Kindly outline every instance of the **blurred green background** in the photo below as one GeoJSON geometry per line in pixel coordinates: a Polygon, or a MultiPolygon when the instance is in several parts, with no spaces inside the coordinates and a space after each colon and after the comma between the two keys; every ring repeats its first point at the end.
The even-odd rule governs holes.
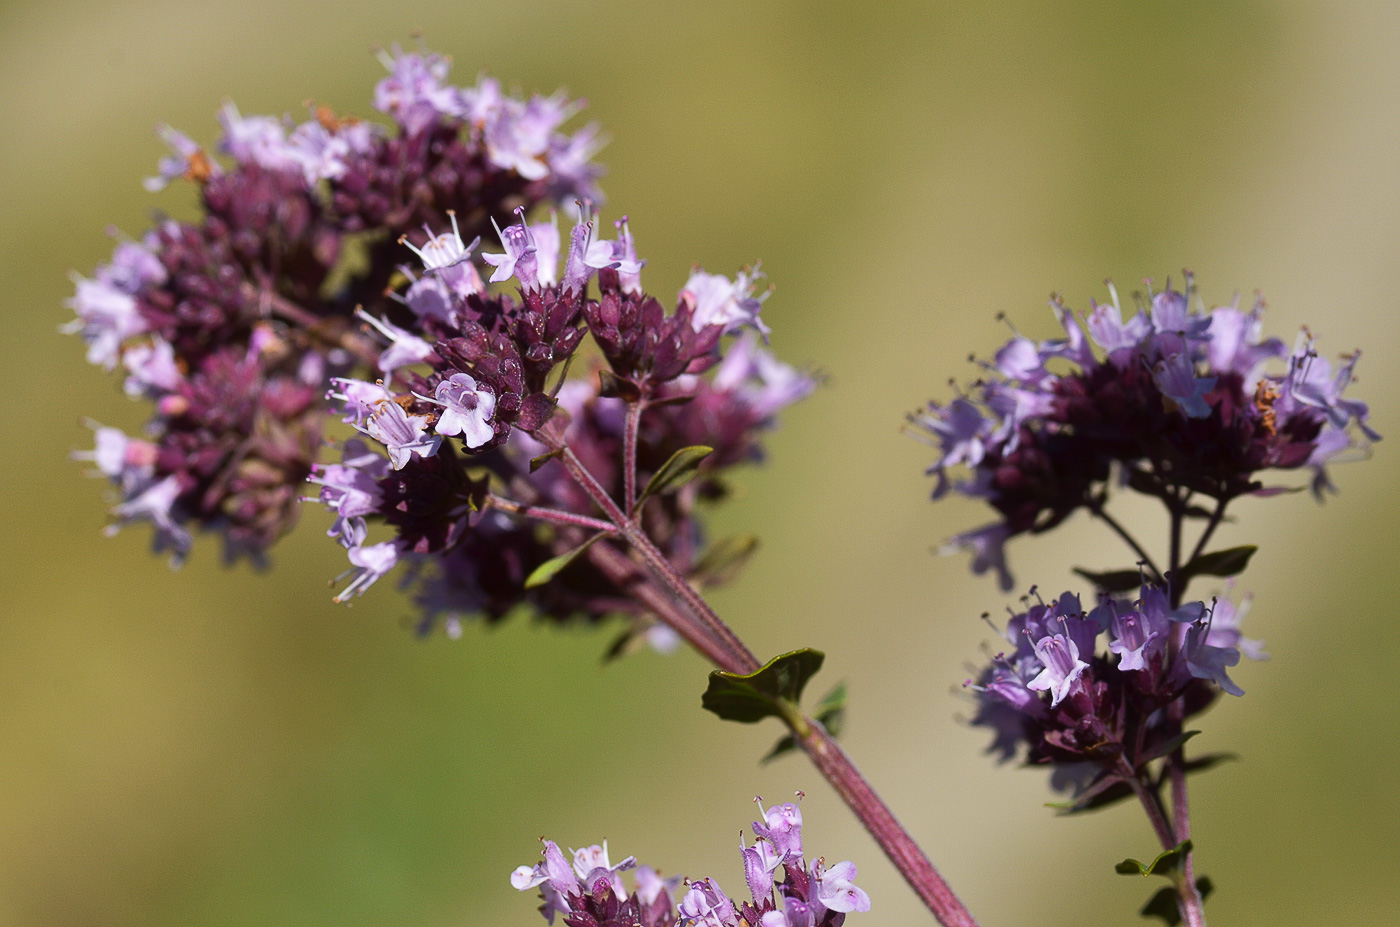
{"type": "MultiPolygon", "coordinates": [[[[306,98],[364,115],[382,69],[368,49],[423,33],[466,83],[482,68],[528,91],[566,86],[610,132],[607,218],[630,212],[653,292],[673,294],[693,261],[726,273],[759,257],[778,290],[764,310],[781,356],[826,370],[830,384],[789,416],[718,529],[762,531],[766,547],[748,574],[716,604],[762,655],[806,644],[830,653],[820,690],[843,677],[853,691],[847,745],[985,925],[1127,923],[1154,885],[1113,875],[1112,862],[1155,851],[1135,808],[1055,820],[1043,773],[992,765],[956,691],[987,632],[976,616],[1008,603],[990,580],[930,551],[951,533],[988,520],[976,505],[928,504],[930,451],[899,433],[901,418],[1005,339],[997,311],[1034,336],[1051,334],[1050,291],[1082,309],[1109,275],[1124,289],[1192,267],[1208,302],[1264,287],[1275,334],[1312,324],[1329,354],[1365,347],[1357,396],[1373,402],[1377,429],[1397,440],[1397,255],[1400,251],[1400,6],[1367,3],[881,4],[434,3],[430,4],[11,0],[0,8],[0,261],[5,327],[0,368],[18,391],[0,438],[0,923],[19,925],[383,925],[538,924],[533,901],[510,890],[506,873],[537,858],[541,833],[574,847],[607,837],[615,852],[742,890],[735,835],[752,817],[750,799],[807,791],[808,848],[857,863],[875,906],[860,924],[929,922],[880,853],[801,758],[755,765],[778,731],[723,724],[697,707],[706,669],[696,656],[644,654],[600,670],[606,635],[512,626],[422,643],[403,628],[410,609],[387,582],[350,608],[332,606],[325,582],[344,566],[312,511],[266,573],[223,569],[210,543],[178,574],[148,554],[145,529],[102,539],[104,487],[64,457],[91,442],[81,416],[135,430],[143,414],[61,334],[71,269],[86,273],[110,254],[107,223],[139,235],[154,209],[189,210],[187,194],[141,190],[162,150],[151,129],[164,120],[208,143],[225,97],[249,113],[297,113],[306,98]]],[[[1342,493],[1320,508],[1304,494],[1243,506],[1221,542],[1265,541],[1245,584],[1258,591],[1248,630],[1267,641],[1273,662],[1238,669],[1247,694],[1208,716],[1198,749],[1239,751],[1244,760],[1198,779],[1193,794],[1200,867],[1219,887],[1207,910],[1220,925],[1393,924],[1400,888],[1391,864],[1400,834],[1394,595],[1399,509],[1389,442],[1368,462],[1335,468],[1342,493]]],[[[1019,583],[1063,588],[1073,564],[1120,566],[1127,556],[1079,519],[1057,533],[1010,548],[1019,583]]]]}

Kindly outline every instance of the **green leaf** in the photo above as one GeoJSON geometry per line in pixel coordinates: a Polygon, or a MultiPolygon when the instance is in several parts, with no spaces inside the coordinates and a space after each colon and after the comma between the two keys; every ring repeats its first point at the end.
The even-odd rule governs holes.
{"type": "Polygon", "coordinates": [[[756,551],[759,545],[759,538],[752,534],[742,534],[721,539],[710,546],[702,556],[693,571],[692,578],[702,583],[723,584],[733,579],[756,551]]]}
{"type": "Polygon", "coordinates": [[[1138,766],[1167,755],[1201,732],[1197,730],[1191,730],[1182,733],[1158,745],[1138,760],[1138,766]]]}
{"type": "Polygon", "coordinates": [[[708,687],[702,697],[702,707],[724,719],[753,724],[767,717],[785,717],[795,710],[807,681],[819,670],[824,659],[822,652],[807,648],[776,656],[754,673],[745,675],[715,671],[710,673],[708,687]]]}
{"type": "Polygon", "coordinates": [[[651,478],[637,499],[634,511],[639,510],[644,502],[650,497],[678,488],[693,477],[703,459],[713,452],[713,448],[701,445],[683,447],[674,453],[651,478]]]}
{"type": "Polygon", "coordinates": [[[564,452],[562,447],[532,458],[529,462],[529,472],[533,473],[550,461],[560,456],[564,452]]]}
{"type": "MultiPolygon", "coordinates": [[[[838,737],[844,725],[845,705],[847,694],[845,683],[841,682],[821,700],[816,709],[816,720],[834,737],[838,737]]],[[[788,734],[781,738],[770,752],[760,760],[760,764],[765,764],[797,747],[794,735],[788,734]]]]}
{"type": "Polygon", "coordinates": [[[1126,858],[1115,866],[1115,871],[1121,874],[1147,876],[1158,875],[1168,878],[1174,878],[1181,865],[1182,861],[1192,848],[1192,841],[1187,839],[1176,846],[1159,854],[1150,864],[1146,865],[1133,858],[1126,858]]]}
{"type": "Polygon", "coordinates": [[[532,589],[547,583],[594,543],[605,535],[600,532],[573,549],[542,563],[526,578],[523,586],[527,589],[532,589]]]}
{"type": "Polygon", "coordinates": [[[1198,576],[1205,575],[1223,577],[1234,576],[1244,571],[1253,555],[1259,549],[1254,545],[1245,545],[1225,550],[1202,554],[1181,568],[1182,582],[1198,576]]]}
{"type": "MultiPolygon", "coordinates": [[[[1139,913],[1145,918],[1159,917],[1170,927],[1176,927],[1181,921],[1177,891],[1171,887],[1164,887],[1153,895],[1139,913]]],[[[1198,892],[1203,902],[1213,889],[1213,884],[1208,877],[1202,876],[1196,882],[1198,892]]]]}
{"type": "Polygon", "coordinates": [[[1097,572],[1087,570],[1080,568],[1074,568],[1073,572],[1089,580],[1099,589],[1111,593],[1125,592],[1137,589],[1142,584],[1142,573],[1138,570],[1121,570],[1097,572]]]}

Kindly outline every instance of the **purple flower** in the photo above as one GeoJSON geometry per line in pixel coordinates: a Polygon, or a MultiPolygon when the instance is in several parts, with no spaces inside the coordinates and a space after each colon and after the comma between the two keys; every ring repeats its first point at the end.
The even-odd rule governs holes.
{"type": "Polygon", "coordinates": [[[732,280],[722,275],[710,274],[698,269],[691,274],[683,289],[683,294],[688,293],[694,304],[692,324],[697,331],[711,325],[721,325],[726,334],[734,334],[744,326],[751,326],[767,337],[770,330],[759,317],[761,305],[768,296],[766,292],[757,297],[753,296],[753,283],[763,276],[756,264],[752,271],[742,271],[732,280]]]}
{"type": "Polygon", "coordinates": [[[118,529],[136,521],[151,521],[156,530],[154,544],[155,550],[170,548],[173,553],[173,563],[178,564],[184,561],[192,542],[190,534],[177,520],[175,505],[181,491],[178,479],[172,475],[150,483],[128,494],[126,499],[111,511],[118,521],[104,531],[111,537],[118,529]]]}
{"type": "Polygon", "coordinates": [[[557,128],[581,108],[582,102],[570,102],[561,90],[550,97],[534,96],[527,102],[502,97],[496,111],[484,127],[484,138],[488,154],[494,164],[508,170],[513,170],[526,180],[540,180],[550,171],[544,160],[557,128]]]}
{"type": "Polygon", "coordinates": [[[413,135],[432,124],[442,115],[455,114],[459,107],[456,89],[444,86],[451,63],[441,55],[406,53],[397,45],[388,52],[381,52],[379,57],[389,74],[375,86],[374,107],[395,119],[407,135],[413,135]]]}
{"type": "Polygon", "coordinates": [[[531,228],[523,220],[523,210],[519,210],[521,221],[502,230],[497,225],[497,233],[505,249],[505,254],[483,253],[482,260],[496,268],[488,282],[499,283],[515,275],[526,292],[539,288],[540,284],[535,242],[531,233],[531,228]]]}
{"type": "Polygon", "coordinates": [[[202,148],[189,137],[167,125],[157,127],[158,136],[172,149],[173,154],[162,157],[158,163],[158,176],[144,179],[143,184],[148,192],[157,192],[163,189],[172,181],[183,177],[201,174],[208,176],[219,176],[223,171],[219,164],[206,156],[202,148]]]}
{"type": "Polygon", "coordinates": [[[787,854],[779,853],[770,842],[760,840],[752,847],[743,847],[741,838],[741,853],[743,858],[746,880],[754,899],[759,900],[771,897],[774,886],[774,870],[789,858],[787,854]]]}
{"type": "Polygon", "coordinates": [[[343,403],[344,423],[361,428],[382,404],[393,401],[393,395],[380,383],[373,383],[347,378],[330,378],[331,388],[327,393],[327,400],[338,400],[343,403]]]}
{"type": "Polygon", "coordinates": [[[401,242],[418,256],[429,273],[439,272],[461,265],[470,260],[471,253],[479,243],[479,239],[475,239],[469,244],[465,244],[461,236],[455,210],[448,210],[447,214],[451,220],[452,231],[434,235],[428,227],[424,225],[424,231],[428,237],[423,246],[419,247],[414,245],[405,238],[400,238],[401,242]]]}
{"type": "Polygon", "coordinates": [[[1086,323],[1089,332],[1095,341],[1119,367],[1129,362],[1121,352],[1129,352],[1145,340],[1152,333],[1152,324],[1144,312],[1139,312],[1125,324],[1122,320],[1122,314],[1114,291],[1112,304],[1099,304],[1091,301],[1091,311],[1086,323]]]}
{"type": "Polygon", "coordinates": [[[434,401],[442,406],[444,410],[439,417],[435,430],[439,435],[460,435],[466,447],[475,448],[482,446],[494,437],[494,427],[489,423],[496,404],[495,396],[487,390],[478,390],[476,381],[467,374],[457,373],[439,382],[434,391],[434,401]]]}
{"type": "Polygon", "coordinates": [[[383,373],[388,374],[400,367],[424,362],[433,356],[433,349],[426,341],[401,328],[381,319],[377,319],[358,309],[355,315],[368,323],[390,340],[390,347],[381,353],[377,366],[383,373]]]}
{"type": "Polygon", "coordinates": [[[802,822],[802,815],[798,805],[791,803],[776,805],[764,810],[759,799],[759,806],[764,819],[762,823],[754,822],[752,826],[755,834],[770,843],[779,855],[799,860],[803,853],[801,836],[802,822]]]}
{"type": "Polygon", "coordinates": [[[1214,600],[1212,605],[1210,628],[1205,640],[1206,644],[1227,649],[1237,649],[1245,656],[1252,660],[1267,660],[1268,656],[1261,641],[1243,637],[1240,626],[1252,603],[1252,595],[1246,593],[1237,605],[1230,599],[1235,583],[1233,578],[1226,581],[1224,595],[1214,600]]]}
{"type": "Polygon", "coordinates": [[[814,867],[817,887],[816,893],[818,900],[829,909],[844,913],[870,911],[870,898],[865,891],[854,885],[857,872],[855,864],[849,861],[844,861],[824,870],[818,865],[814,867]]]}
{"type": "Polygon", "coordinates": [[[425,434],[429,420],[428,416],[410,415],[396,401],[381,401],[359,429],[385,446],[393,469],[402,469],[414,455],[424,458],[434,456],[440,445],[442,437],[425,434]]]}
{"type": "Polygon", "coordinates": [[[1190,675],[1198,679],[1209,680],[1231,695],[1241,696],[1245,693],[1226,674],[1226,668],[1239,664],[1240,652],[1232,647],[1213,646],[1207,643],[1210,631],[1210,620],[1206,619],[1192,624],[1188,629],[1183,654],[1190,675]]]}
{"type": "Polygon", "coordinates": [[[759,345],[757,337],[751,332],[747,332],[729,346],[715,372],[712,383],[716,389],[733,392],[738,400],[746,404],[762,422],[770,420],[781,410],[811,394],[818,384],[812,376],[780,361],[759,345]]]}
{"type": "Polygon", "coordinates": [[[1165,625],[1153,626],[1145,615],[1131,609],[1118,609],[1111,601],[1108,606],[1112,615],[1110,629],[1112,636],[1109,649],[1120,657],[1119,669],[1123,671],[1143,670],[1147,668],[1145,662],[1149,645],[1158,645],[1153,649],[1159,649],[1167,629],[1165,625]]]}
{"type": "Polygon", "coordinates": [[[94,462],[99,473],[110,479],[127,495],[135,488],[148,482],[153,473],[158,451],[156,445],[144,440],[130,438],[121,430],[91,423],[95,433],[95,448],[91,451],[76,451],[71,454],[73,460],[94,462]]]}
{"type": "Polygon", "coordinates": [[[739,927],[739,917],[733,903],[713,879],[707,879],[690,883],[690,889],[681,901],[678,907],[679,914],[693,927],[739,927]]]}
{"type": "Polygon", "coordinates": [[[1050,691],[1052,695],[1052,707],[1059,704],[1069,693],[1074,683],[1089,666],[1081,660],[1079,649],[1073,640],[1064,635],[1055,634],[1040,639],[1034,643],[1034,649],[1044,668],[1036,677],[1027,683],[1029,689],[1040,691],[1050,691]]]}
{"type": "Polygon", "coordinates": [[[111,370],[119,359],[122,342],[148,330],[148,323],[138,310],[134,295],[102,279],[89,279],[75,275],[76,294],[67,302],[79,317],[62,329],[68,333],[79,333],[88,345],[87,361],[111,370]]]}
{"type": "Polygon", "coordinates": [[[379,579],[393,569],[400,557],[400,550],[396,542],[390,541],[372,545],[351,547],[346,554],[353,568],[345,574],[353,576],[350,583],[333,598],[335,602],[340,603],[362,594],[379,579]]]}
{"type": "Polygon", "coordinates": [[[1007,566],[1005,551],[1005,543],[1011,535],[1005,524],[995,523],[953,537],[938,551],[944,555],[962,550],[971,550],[973,554],[972,572],[978,576],[990,570],[996,572],[999,587],[1005,592],[1013,587],[1013,579],[1007,566]]]}
{"type": "Polygon", "coordinates": [[[153,336],[149,342],[132,345],[123,352],[121,359],[129,374],[124,386],[127,395],[135,397],[150,394],[175,392],[184,378],[176,363],[174,351],[171,345],[159,336],[153,336]]]}
{"type": "Polygon", "coordinates": [[[377,482],[390,472],[389,461],[358,439],[349,439],[342,446],[342,464],[314,465],[309,481],[321,485],[319,500],[343,519],[362,518],[378,511],[382,500],[382,492],[377,482]]]}
{"type": "Polygon", "coordinates": [[[1204,418],[1210,415],[1211,409],[1203,398],[1216,384],[1218,377],[1197,377],[1189,359],[1184,354],[1177,354],[1157,363],[1154,368],[1153,379],[1163,396],[1172,401],[1188,418],[1204,418]]]}
{"type": "Polygon", "coordinates": [[[945,495],[951,485],[946,474],[947,468],[961,464],[970,467],[976,467],[982,460],[985,450],[985,438],[989,436],[991,420],[985,418],[973,403],[965,399],[957,399],[943,407],[930,404],[928,413],[912,416],[911,420],[932,434],[939,441],[942,457],[926,472],[939,478],[933,493],[935,500],[945,495]]]}
{"type": "Polygon", "coordinates": [[[273,171],[302,172],[303,163],[299,152],[287,142],[286,121],[268,116],[242,116],[233,102],[227,102],[220,111],[219,120],[225,132],[220,144],[223,150],[240,163],[251,164],[273,171]]]}

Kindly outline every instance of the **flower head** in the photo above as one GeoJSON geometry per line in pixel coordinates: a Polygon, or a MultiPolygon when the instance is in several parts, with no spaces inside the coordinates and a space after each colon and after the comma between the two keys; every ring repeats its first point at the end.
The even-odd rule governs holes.
{"type": "Polygon", "coordinates": [[[1004,590],[1011,585],[1001,545],[1012,536],[1049,530],[1080,507],[1100,504],[1104,494],[1120,483],[1169,501],[1185,494],[1200,494],[1224,504],[1239,496],[1263,491],[1262,471],[1312,467],[1315,491],[1330,487],[1325,466],[1348,449],[1362,449],[1380,437],[1366,424],[1367,406],[1343,397],[1356,362],[1355,354],[1336,372],[1314,351],[1310,335],[1300,340],[1284,371],[1276,368],[1286,353],[1280,341],[1261,337],[1262,300],[1246,313],[1233,304],[1209,310],[1192,306],[1195,284],[1189,275],[1184,293],[1167,286],[1126,320],[1113,288],[1111,303],[1092,303],[1088,317],[1078,317],[1057,300],[1051,303],[1066,337],[1037,343],[1017,333],[986,363],[973,391],[910,417],[911,429],[939,451],[928,472],[937,478],[934,499],[955,492],[987,501],[999,514],[997,525],[959,536],[949,547],[973,550],[975,573],[995,567],[1004,590]],[[969,475],[963,480],[949,475],[958,468],[969,475]]]}

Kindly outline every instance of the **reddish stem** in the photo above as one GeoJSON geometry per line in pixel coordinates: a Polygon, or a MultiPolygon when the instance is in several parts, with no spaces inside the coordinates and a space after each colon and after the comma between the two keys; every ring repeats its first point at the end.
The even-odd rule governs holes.
{"type": "Polygon", "coordinates": [[[506,512],[558,524],[574,526],[591,530],[611,533],[616,530],[611,522],[580,515],[565,511],[515,502],[496,495],[490,495],[487,500],[491,506],[506,512]]]}
{"type": "MultiPolygon", "coordinates": [[[[565,444],[555,434],[537,434],[550,448],[560,450],[560,462],[602,510],[666,589],[659,589],[638,572],[635,563],[607,543],[596,544],[587,552],[591,560],[622,588],[626,589],[723,671],[748,674],[760,668],[758,660],[636,524],[623,512],[565,444]]],[[[794,717],[783,718],[815,766],[836,790],[943,927],[976,927],[975,919],[947,885],[928,858],[836,742],[819,723],[794,711],[794,717]]]]}
{"type": "Polygon", "coordinates": [[[806,732],[794,730],[804,750],[817,768],[854,812],[891,861],[940,923],[946,927],[976,927],[975,919],[935,868],[927,856],[870,785],[835,739],[817,722],[806,718],[806,732]]]}

